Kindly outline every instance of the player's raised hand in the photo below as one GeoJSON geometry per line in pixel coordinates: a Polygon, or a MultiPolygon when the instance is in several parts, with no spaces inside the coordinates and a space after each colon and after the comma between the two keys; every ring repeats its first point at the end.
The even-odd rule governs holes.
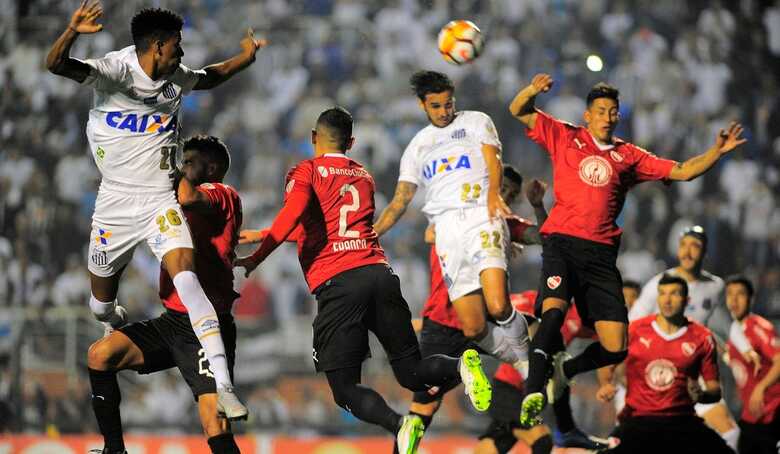
{"type": "Polygon", "coordinates": [[[252,28],[248,28],[245,36],[241,39],[240,45],[244,53],[250,56],[252,60],[254,60],[256,51],[260,48],[265,47],[269,42],[265,39],[256,39],[252,28]]]}
{"type": "Polygon", "coordinates": [[[526,197],[530,204],[535,207],[541,206],[543,203],[543,199],[546,192],[548,186],[546,182],[537,179],[533,179],[526,187],[525,191],[526,197]]]}
{"type": "Polygon", "coordinates": [[[248,278],[251,273],[259,266],[260,262],[257,261],[250,256],[242,257],[234,260],[233,265],[236,267],[241,267],[245,268],[245,277],[248,278]]]}
{"type": "Polygon", "coordinates": [[[258,243],[262,242],[265,237],[265,230],[248,230],[242,230],[239,235],[239,244],[251,244],[258,243]]]}
{"type": "Polygon", "coordinates": [[[715,146],[720,150],[721,154],[728,153],[740,145],[744,144],[748,140],[740,137],[743,131],[744,131],[742,125],[733,121],[729,126],[727,130],[720,130],[716,139],[715,146]]]}
{"type": "Polygon", "coordinates": [[[99,0],[83,0],[78,8],[73,14],[68,27],[77,33],[86,34],[90,34],[98,32],[103,29],[103,25],[96,22],[98,18],[100,18],[103,12],[102,6],[99,0]]]}
{"type": "Polygon", "coordinates": [[[615,395],[616,395],[617,389],[614,384],[610,383],[605,384],[601,385],[596,394],[596,398],[600,401],[606,403],[612,401],[615,395]]]}
{"type": "Polygon", "coordinates": [[[507,206],[500,194],[491,193],[488,194],[487,202],[488,212],[491,219],[499,217],[507,217],[512,215],[511,209],[507,206]]]}
{"type": "Polygon", "coordinates": [[[542,92],[548,92],[551,88],[554,82],[552,76],[545,73],[541,73],[534,76],[532,80],[530,85],[533,89],[533,96],[535,96],[542,92]]]}

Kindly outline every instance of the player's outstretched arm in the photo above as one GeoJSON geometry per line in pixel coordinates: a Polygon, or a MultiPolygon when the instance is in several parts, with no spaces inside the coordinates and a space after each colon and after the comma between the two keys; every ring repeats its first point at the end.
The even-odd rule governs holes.
{"type": "Polygon", "coordinates": [[[535,98],[539,93],[549,91],[554,82],[551,75],[542,73],[534,76],[530,84],[518,92],[510,104],[509,109],[511,114],[530,129],[534,128],[537,115],[534,104],[535,98]]]}
{"type": "Polygon", "coordinates": [[[413,198],[417,188],[416,184],[404,181],[399,181],[396,188],[393,198],[386,208],[382,212],[377,220],[374,224],[374,229],[380,237],[392,227],[404,213],[413,198]]]}
{"type": "Polygon", "coordinates": [[[204,67],[203,69],[206,73],[198,82],[194,87],[195,90],[203,90],[213,88],[221,84],[254,62],[257,50],[267,45],[267,39],[255,39],[253,30],[249,28],[246,34],[240,43],[242,50],[239,54],[227,60],[204,67]]]}
{"type": "Polygon", "coordinates": [[[525,194],[527,199],[533,208],[537,224],[536,226],[528,227],[523,233],[523,240],[524,244],[541,244],[542,240],[541,235],[539,230],[541,225],[546,221],[548,214],[546,208],[544,207],[543,200],[547,187],[546,183],[538,179],[534,179],[525,187],[525,194]]]}
{"type": "Polygon", "coordinates": [[[54,74],[69,78],[81,83],[89,76],[91,70],[90,66],[69,56],[71,46],[75,41],[79,34],[91,34],[101,31],[103,26],[95,21],[102,15],[103,10],[100,1],[83,0],[72,16],[67,28],[54,43],[47,56],[46,61],[47,69],[54,74]]]}
{"type": "Polygon", "coordinates": [[[748,141],[741,137],[743,130],[742,125],[732,121],[727,130],[720,129],[714,145],[705,152],[686,161],[675,165],[669,175],[669,179],[673,180],[690,181],[706,172],[724,155],[748,141]]]}

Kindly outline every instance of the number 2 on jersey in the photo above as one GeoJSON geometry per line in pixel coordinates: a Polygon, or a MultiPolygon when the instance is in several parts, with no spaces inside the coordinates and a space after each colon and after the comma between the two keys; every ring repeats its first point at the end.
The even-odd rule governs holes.
{"type": "Polygon", "coordinates": [[[346,238],[359,238],[359,232],[354,230],[347,230],[347,217],[348,213],[356,211],[359,209],[360,199],[358,190],[350,184],[345,184],[340,190],[340,194],[343,198],[348,191],[352,197],[352,203],[342,205],[339,212],[339,229],[338,236],[346,238]]]}
{"type": "Polygon", "coordinates": [[[474,201],[480,198],[482,188],[480,184],[474,184],[464,183],[462,186],[461,197],[462,202],[474,201]]]}
{"type": "Polygon", "coordinates": [[[176,152],[177,146],[173,145],[171,146],[162,146],[160,150],[161,154],[160,166],[158,167],[162,170],[170,170],[175,168],[176,156],[176,152]]]}

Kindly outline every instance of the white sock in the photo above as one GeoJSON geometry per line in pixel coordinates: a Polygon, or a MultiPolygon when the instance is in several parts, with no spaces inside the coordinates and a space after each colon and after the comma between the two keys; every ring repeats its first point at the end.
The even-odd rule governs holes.
{"type": "Polygon", "coordinates": [[[524,316],[512,308],[512,312],[509,318],[505,320],[497,322],[499,331],[507,338],[507,342],[515,352],[515,355],[522,361],[528,361],[529,340],[528,335],[528,325],[524,316]]]}
{"type": "Polygon", "coordinates": [[[505,333],[501,330],[499,326],[491,322],[486,322],[486,328],[487,332],[485,336],[476,343],[486,352],[497,359],[506,363],[513,364],[521,360],[517,355],[514,349],[508,344],[505,333]]]}
{"type": "Polygon", "coordinates": [[[122,321],[116,312],[117,301],[116,300],[109,302],[102,302],[95,298],[94,295],[91,295],[89,303],[90,308],[93,314],[98,321],[102,322],[104,326],[112,327],[122,321]]]}
{"type": "Polygon", "coordinates": [[[232,387],[232,382],[229,375],[224,344],[221,335],[218,318],[213,306],[206,296],[195,274],[191,271],[181,271],[172,279],[181,300],[188,312],[193,329],[203,348],[209,361],[210,369],[214,375],[218,387],[232,387]]]}
{"type": "Polygon", "coordinates": [[[720,435],[725,441],[729,447],[733,449],[736,454],[737,451],[737,446],[740,434],[740,427],[734,427],[734,428],[720,435]]]}

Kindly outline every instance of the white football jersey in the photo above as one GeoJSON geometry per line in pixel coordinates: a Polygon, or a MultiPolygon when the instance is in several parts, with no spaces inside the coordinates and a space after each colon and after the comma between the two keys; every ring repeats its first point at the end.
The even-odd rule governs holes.
{"type": "Polygon", "coordinates": [[[181,98],[191,90],[205,72],[192,70],[181,64],[173,74],[154,81],[140,67],[134,45],[109,53],[103,58],[83,60],[93,69],[83,83],[94,88],[93,106],[90,111],[86,131],[92,155],[105,183],[118,184],[131,190],[157,192],[172,189],[172,181],[179,131],[181,98]]]}
{"type": "MultiPolygon", "coordinates": [[[[703,270],[700,279],[693,282],[688,282],[689,294],[690,299],[685,310],[685,316],[706,325],[716,308],[720,303],[724,290],[724,282],[721,278],[703,270]]],[[[629,312],[630,321],[658,312],[657,300],[658,294],[658,283],[664,273],[677,276],[676,268],[672,268],[655,276],[646,283],[642,289],[639,297],[629,312]]]]}
{"type": "Polygon", "coordinates": [[[404,151],[400,165],[399,180],[413,183],[426,189],[425,203],[422,211],[432,219],[448,210],[481,206],[487,206],[488,171],[482,151],[482,144],[492,145],[502,149],[494,124],[488,115],[477,111],[462,111],[456,113],[455,119],[446,127],[440,128],[431,124],[417,133],[404,151]]]}

